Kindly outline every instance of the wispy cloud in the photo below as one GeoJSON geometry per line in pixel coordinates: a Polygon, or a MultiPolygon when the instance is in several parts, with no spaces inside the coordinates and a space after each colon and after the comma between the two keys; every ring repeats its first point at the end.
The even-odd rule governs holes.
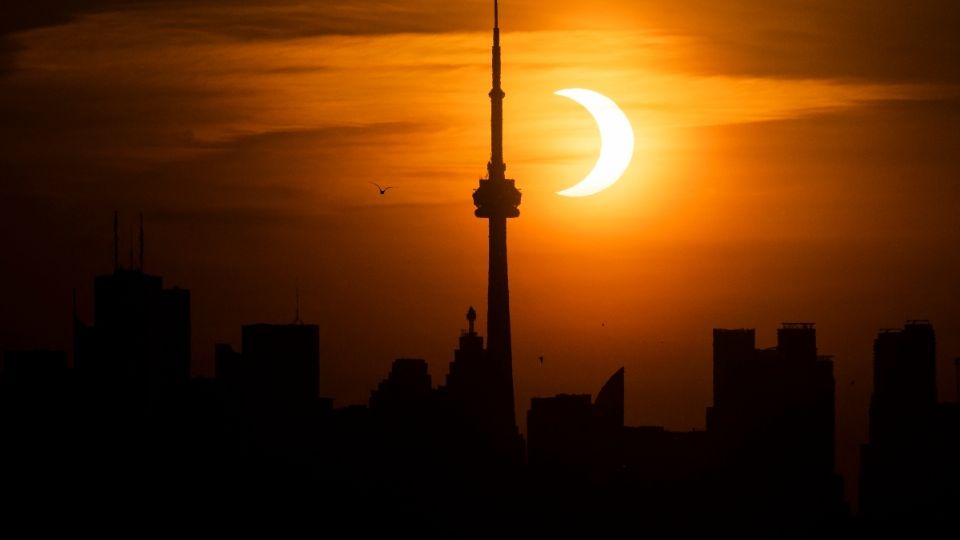
{"type": "MultiPolygon", "coordinates": [[[[595,2],[516,0],[502,5],[506,31],[564,30],[640,30],[683,38],[697,44],[697,54],[680,60],[676,68],[711,74],[799,78],[856,78],[889,81],[960,82],[960,38],[955,30],[960,24],[960,4],[952,0],[925,0],[907,3],[897,0],[859,0],[844,2],[829,0],[773,2],[762,0],[685,0],[667,3],[650,0],[599,0],[595,2]]],[[[490,26],[490,2],[483,0],[442,1],[438,0],[323,0],[311,2],[248,0],[143,0],[129,3],[121,0],[58,0],[39,3],[17,3],[9,8],[0,24],[0,36],[40,27],[69,23],[81,17],[119,13],[128,21],[148,20],[167,31],[167,38],[218,37],[235,41],[277,41],[328,35],[368,35],[478,31],[490,26]]],[[[19,39],[0,44],[8,63],[19,39]]]]}

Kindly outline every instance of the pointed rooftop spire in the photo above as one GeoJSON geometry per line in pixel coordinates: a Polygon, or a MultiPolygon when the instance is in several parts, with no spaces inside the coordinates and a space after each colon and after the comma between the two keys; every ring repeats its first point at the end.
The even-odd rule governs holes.
{"type": "Polygon", "coordinates": [[[471,306],[470,306],[467,313],[466,317],[468,321],[469,328],[468,333],[472,336],[475,332],[474,326],[477,316],[475,309],[471,306]]]}

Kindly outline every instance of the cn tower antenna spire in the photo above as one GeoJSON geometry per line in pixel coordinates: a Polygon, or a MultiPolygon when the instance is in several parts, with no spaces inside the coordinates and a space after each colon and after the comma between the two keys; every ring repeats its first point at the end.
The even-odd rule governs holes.
{"type": "Polygon", "coordinates": [[[491,158],[488,164],[488,177],[492,179],[504,179],[506,167],[503,158],[503,144],[502,140],[503,120],[503,101],[505,94],[501,87],[501,60],[500,35],[498,9],[498,0],[494,1],[494,18],[492,60],[492,87],[489,93],[491,101],[491,158]]]}

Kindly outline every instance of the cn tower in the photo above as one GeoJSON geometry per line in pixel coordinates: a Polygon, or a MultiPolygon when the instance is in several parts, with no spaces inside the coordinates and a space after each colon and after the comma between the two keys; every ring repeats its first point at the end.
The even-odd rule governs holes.
{"type": "Polygon", "coordinates": [[[491,414],[496,415],[495,423],[503,428],[506,437],[508,428],[513,434],[517,433],[514,405],[514,391],[512,371],[512,355],[507,256],[506,219],[518,217],[521,194],[515,186],[514,179],[506,179],[502,140],[504,92],[501,87],[500,41],[498,18],[498,4],[495,0],[492,57],[492,88],[489,93],[491,104],[491,156],[487,166],[487,178],[479,180],[479,186],[473,193],[476,217],[489,220],[489,255],[487,333],[487,359],[494,374],[491,401],[496,404],[491,414]]]}

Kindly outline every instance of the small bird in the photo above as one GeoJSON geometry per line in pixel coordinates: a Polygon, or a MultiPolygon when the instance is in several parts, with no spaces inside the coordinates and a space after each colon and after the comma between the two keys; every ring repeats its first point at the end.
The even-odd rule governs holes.
{"type": "Polygon", "coordinates": [[[538,357],[540,364],[543,364],[544,358],[542,355],[538,357]]]}
{"type": "Polygon", "coordinates": [[[383,195],[387,192],[386,191],[392,188],[392,186],[382,187],[378,184],[373,182],[368,182],[376,186],[379,191],[379,195],[383,195]]]}

